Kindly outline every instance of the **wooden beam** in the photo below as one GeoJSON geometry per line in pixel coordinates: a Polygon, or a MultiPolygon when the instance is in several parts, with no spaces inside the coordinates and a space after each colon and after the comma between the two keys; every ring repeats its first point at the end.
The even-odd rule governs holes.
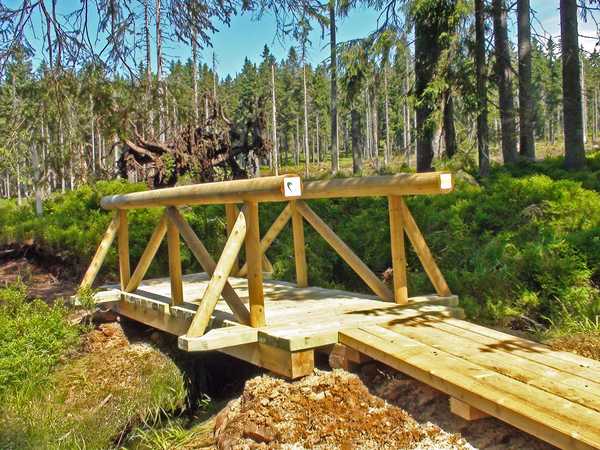
{"type": "Polygon", "coordinates": [[[365,282],[379,297],[386,300],[392,300],[393,294],[390,290],[366,265],[333,231],[307,204],[301,201],[296,201],[296,208],[302,215],[342,258],[365,282]]]}
{"type": "Polygon", "coordinates": [[[406,260],[404,236],[404,229],[400,212],[401,197],[395,196],[388,196],[388,202],[389,218],[391,245],[394,292],[394,298],[396,303],[400,304],[404,304],[408,303],[407,277],[406,270],[406,260]]]}
{"type": "Polygon", "coordinates": [[[269,370],[278,375],[293,379],[299,378],[311,374],[314,369],[314,350],[308,350],[295,352],[291,352],[267,345],[258,343],[252,343],[219,350],[221,352],[269,370]]]}
{"type": "Polygon", "coordinates": [[[308,273],[306,259],[305,247],[304,228],[302,216],[298,210],[296,201],[290,201],[291,210],[293,237],[294,253],[295,259],[296,281],[297,287],[308,287],[308,273]]]}
{"type": "MultiPolygon", "coordinates": [[[[238,207],[234,204],[226,204],[227,220],[227,229],[228,235],[239,213],[238,207]]],[[[273,267],[271,263],[265,253],[266,249],[262,253],[261,257],[262,263],[262,269],[264,272],[273,273],[273,267]]],[[[235,272],[232,271],[232,276],[246,277],[247,273],[247,263],[244,263],[242,269],[239,269],[239,264],[236,258],[235,272]]]]}
{"type": "MultiPolygon", "coordinates": [[[[206,248],[191,227],[180,213],[175,207],[170,207],[166,209],[169,218],[177,227],[181,235],[189,247],[195,257],[204,270],[212,277],[217,264],[213,259],[206,248]]],[[[246,307],[229,282],[227,281],[223,289],[222,295],[238,321],[242,324],[249,325],[250,321],[249,313],[246,307]]]]}
{"type": "Polygon", "coordinates": [[[478,420],[484,418],[490,417],[488,414],[475,408],[464,402],[453,397],[449,397],[449,403],[450,411],[454,414],[458,416],[467,421],[473,421],[478,420]]]}
{"type": "Polygon", "coordinates": [[[200,337],[180,336],[178,340],[178,347],[183,350],[188,351],[208,351],[219,350],[225,348],[258,342],[258,329],[244,326],[229,326],[231,327],[216,328],[210,330],[200,337]]]}
{"type": "Polygon", "coordinates": [[[132,292],[136,290],[143,279],[166,233],[167,227],[167,219],[166,214],[163,214],[159,222],[155,228],[150,238],[148,243],[141,256],[137,266],[129,281],[125,290],[127,292],[132,292]]]}
{"type": "Polygon", "coordinates": [[[164,311],[146,307],[146,306],[131,302],[126,300],[113,304],[111,308],[119,314],[141,323],[177,336],[183,335],[189,327],[190,320],[180,316],[176,317],[164,311]]]}
{"type": "Polygon", "coordinates": [[[258,202],[250,201],[245,203],[243,212],[246,218],[247,230],[245,242],[246,255],[248,267],[248,285],[250,309],[250,325],[253,327],[261,327],[265,325],[264,303],[263,280],[261,265],[259,217],[258,202]]]}
{"type": "Polygon", "coordinates": [[[180,251],[180,242],[178,229],[170,219],[167,224],[168,259],[169,263],[169,268],[171,291],[171,295],[172,305],[183,305],[183,292],[182,273],[180,251]]]}
{"type": "MultiPolygon", "coordinates": [[[[101,206],[106,209],[121,209],[183,205],[241,203],[245,201],[270,202],[286,201],[291,199],[285,196],[284,186],[285,180],[293,175],[262,177],[253,179],[218,182],[176,187],[104,197],[101,202],[101,206]]],[[[384,176],[341,178],[303,182],[301,196],[295,199],[303,199],[381,196],[396,195],[439,194],[452,191],[453,185],[452,174],[445,172],[431,172],[427,173],[406,173],[384,176]]]]}
{"type": "Polygon", "coordinates": [[[112,219],[107,228],[91,262],[84,276],[80,285],[81,288],[87,288],[91,287],[96,278],[109,250],[109,249],[113,242],[118,229],[119,229],[120,215],[115,211],[112,219]]]}
{"type": "Polygon", "coordinates": [[[244,242],[247,232],[247,228],[246,207],[239,214],[221,255],[217,263],[205,292],[187,333],[188,336],[192,337],[203,336],[210,321],[211,316],[227,282],[227,279],[230,275],[234,263],[244,242]]]}
{"type": "Polygon", "coordinates": [[[121,291],[125,289],[130,279],[131,275],[130,262],[129,245],[128,222],[127,210],[118,210],[119,216],[119,223],[117,239],[118,239],[118,244],[119,266],[121,291]]]}
{"type": "Polygon", "coordinates": [[[427,244],[406,204],[401,197],[398,204],[400,215],[406,232],[424,269],[428,276],[438,295],[443,296],[449,296],[451,293],[444,277],[436,263],[427,244]]]}
{"type": "MultiPolygon", "coordinates": [[[[230,235],[233,228],[237,219],[239,212],[237,206],[234,204],[225,204],[227,237],[230,235]]],[[[232,276],[242,276],[239,273],[239,258],[236,258],[232,270],[232,276]]]]}

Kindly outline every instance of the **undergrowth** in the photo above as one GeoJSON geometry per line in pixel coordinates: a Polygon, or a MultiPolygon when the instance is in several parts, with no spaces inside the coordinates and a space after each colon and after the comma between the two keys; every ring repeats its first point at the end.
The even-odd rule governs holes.
{"type": "MultiPolygon", "coordinates": [[[[570,173],[561,168],[561,157],[541,162],[494,168],[489,178],[478,183],[470,179],[458,182],[454,193],[438,196],[419,196],[408,199],[409,205],[453,292],[459,295],[469,317],[476,320],[540,332],[569,332],[579,330],[597,329],[600,309],[600,151],[588,156],[588,169],[570,173]]],[[[111,216],[99,208],[99,200],[105,194],[141,190],[143,186],[114,181],[83,187],[73,192],[53,196],[46,204],[46,215],[41,219],[34,217],[31,206],[19,208],[8,202],[0,203],[0,239],[3,243],[31,238],[39,245],[60,253],[82,270],[86,267],[111,216]]],[[[387,203],[385,198],[311,200],[310,205],[376,273],[383,273],[391,264],[387,203]]],[[[307,225],[305,229],[310,284],[328,287],[336,287],[368,292],[366,286],[325,242],[307,225]]],[[[183,213],[213,255],[219,254],[225,240],[224,208],[220,206],[186,208],[183,213]]],[[[157,209],[130,211],[130,232],[132,264],[136,263],[161,213],[157,209]]],[[[294,280],[292,237],[288,226],[273,244],[268,253],[278,279],[294,280]]],[[[434,292],[412,250],[408,244],[409,290],[411,295],[434,292]]],[[[261,209],[261,230],[263,234],[284,206],[278,204],[262,204],[261,209]]],[[[166,248],[161,248],[147,276],[165,276],[168,272],[166,248]]],[[[187,247],[182,245],[182,264],[186,272],[198,271],[199,267],[187,247]]],[[[104,266],[104,277],[116,277],[116,254],[113,247],[104,266]]]]}
{"type": "Polygon", "coordinates": [[[82,332],[90,329],[69,323],[67,309],[58,303],[51,307],[40,300],[27,301],[27,292],[22,283],[0,289],[0,449],[101,449],[112,448],[125,441],[132,428],[144,424],[150,426],[184,409],[187,395],[183,375],[172,360],[150,345],[144,344],[128,345],[125,337],[107,339],[96,345],[93,350],[80,348],[82,332]]]}

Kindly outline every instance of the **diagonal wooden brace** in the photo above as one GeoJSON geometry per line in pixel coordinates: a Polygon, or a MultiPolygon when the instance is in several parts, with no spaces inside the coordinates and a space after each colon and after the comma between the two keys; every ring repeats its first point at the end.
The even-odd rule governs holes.
{"type": "Polygon", "coordinates": [[[431,282],[439,296],[449,296],[451,293],[444,277],[436,263],[427,244],[405,202],[403,198],[399,198],[398,206],[404,228],[421,263],[431,282]]]}
{"type": "MultiPolygon", "coordinates": [[[[212,277],[217,265],[202,242],[178,210],[174,207],[168,207],[167,212],[170,221],[176,226],[184,240],[188,245],[194,256],[205,271],[212,277]]],[[[228,281],[226,282],[222,292],[223,297],[231,309],[238,322],[245,325],[250,324],[249,311],[228,281]]]]}
{"type": "Polygon", "coordinates": [[[296,203],[296,208],[300,213],[311,225],[361,278],[373,291],[376,295],[385,300],[392,300],[394,297],[391,291],[346,244],[333,231],[307,204],[299,200],[296,203]]]}
{"type": "Polygon", "coordinates": [[[86,288],[91,287],[96,278],[103,263],[107,255],[108,251],[114,240],[120,223],[120,216],[119,211],[115,211],[112,219],[107,229],[85,274],[80,285],[81,288],[86,288]]]}
{"type": "Polygon", "coordinates": [[[194,337],[202,336],[205,332],[209,324],[211,316],[221,295],[229,277],[236,259],[244,242],[246,234],[246,227],[245,206],[239,214],[237,219],[215,268],[209,283],[187,333],[187,336],[194,337]]]}
{"type": "MultiPolygon", "coordinates": [[[[261,254],[264,254],[289,221],[291,216],[291,208],[289,204],[288,204],[279,215],[275,220],[260,242],[260,248],[261,254]]],[[[247,261],[238,272],[238,276],[242,277],[246,276],[248,267],[247,268],[247,261]]]]}
{"type": "Polygon", "coordinates": [[[153,232],[145,249],[141,256],[137,266],[128,283],[125,290],[126,292],[130,293],[136,290],[143,279],[167,231],[167,219],[166,214],[163,214],[159,222],[153,232]]]}

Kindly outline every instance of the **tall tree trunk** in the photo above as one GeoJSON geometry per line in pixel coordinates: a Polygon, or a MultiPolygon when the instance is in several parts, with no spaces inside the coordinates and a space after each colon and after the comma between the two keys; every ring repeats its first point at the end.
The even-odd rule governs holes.
{"type": "Polygon", "coordinates": [[[272,162],[275,176],[279,174],[279,151],[277,137],[277,126],[276,103],[275,76],[274,64],[272,64],[271,71],[272,98],[272,135],[273,143],[272,162]]]}
{"type": "Polygon", "coordinates": [[[31,160],[33,172],[33,186],[35,194],[35,207],[36,215],[40,216],[43,214],[42,197],[42,189],[41,170],[38,150],[35,143],[31,143],[31,160]]]}
{"type": "Polygon", "coordinates": [[[193,89],[193,109],[195,122],[197,123],[199,119],[199,105],[198,82],[198,51],[196,39],[197,39],[197,34],[194,30],[192,37],[192,60],[193,68],[192,66],[193,89]]]}
{"type": "Polygon", "coordinates": [[[300,141],[299,143],[300,135],[299,122],[299,118],[300,117],[296,116],[296,124],[295,145],[295,165],[299,165],[300,163],[300,141]]]}
{"type": "Polygon", "coordinates": [[[216,55],[214,51],[213,50],[212,58],[212,62],[213,82],[213,97],[216,102],[217,96],[217,80],[218,78],[216,68],[216,55]]]}
{"type": "Polygon", "coordinates": [[[320,162],[320,145],[319,124],[319,115],[317,111],[316,116],[316,143],[315,150],[316,152],[315,159],[318,165],[320,162]]]}
{"type": "Polygon", "coordinates": [[[424,97],[424,93],[433,78],[441,50],[437,38],[439,34],[436,25],[430,23],[429,17],[418,17],[415,21],[415,92],[417,100],[416,112],[417,130],[417,172],[433,171],[432,163],[434,154],[433,142],[435,126],[432,122],[431,117],[434,109],[430,101],[424,97]]]}
{"type": "Polygon", "coordinates": [[[379,166],[379,159],[378,161],[379,151],[378,115],[377,94],[375,88],[375,81],[373,84],[373,92],[371,96],[369,93],[369,98],[372,126],[371,124],[372,140],[372,159],[375,161],[377,169],[379,166]]]}
{"type": "Polygon", "coordinates": [[[159,136],[162,143],[165,139],[164,96],[164,87],[162,81],[162,41],[161,18],[161,0],[156,0],[156,9],[155,13],[156,17],[156,48],[157,70],[157,96],[159,109],[158,126],[159,136]]]}
{"type": "Polygon", "coordinates": [[[144,33],[146,57],[146,83],[145,100],[148,116],[148,126],[151,134],[154,138],[154,118],[152,100],[152,79],[151,56],[150,20],[149,5],[149,0],[144,0],[144,33]]]}
{"type": "MultiPolygon", "coordinates": [[[[16,174],[17,178],[16,182],[17,196],[17,204],[20,206],[22,204],[21,187],[21,176],[20,167],[20,163],[17,159],[16,166],[16,174]]],[[[64,193],[64,188],[63,191],[64,193]]]]}
{"type": "Polygon", "coordinates": [[[560,0],[561,41],[562,55],[563,118],[564,130],[565,158],[565,168],[570,169],[581,169],[586,165],[583,133],[583,117],[581,97],[581,84],[578,35],[577,10],[577,3],[573,0],[560,0]]]}
{"type": "Polygon", "coordinates": [[[501,120],[501,135],[502,151],[504,163],[515,163],[517,160],[517,154],[515,138],[516,132],[513,94],[512,85],[512,72],[507,30],[507,13],[505,0],[492,0],[492,6],[494,29],[496,62],[496,66],[499,94],[499,105],[501,120]]]}
{"type": "Polygon", "coordinates": [[[478,149],[479,171],[480,176],[488,176],[490,165],[489,156],[489,141],[487,94],[486,58],[485,51],[486,44],[485,33],[485,11],[484,0],[475,0],[475,21],[476,43],[475,54],[476,76],[477,100],[478,111],[477,112],[477,137],[478,149]]]}
{"type": "Polygon", "coordinates": [[[389,112],[389,102],[388,87],[387,64],[384,68],[384,79],[385,101],[385,126],[386,140],[384,158],[384,165],[386,166],[389,164],[391,156],[391,142],[390,135],[389,112]]]}
{"type": "Polygon", "coordinates": [[[585,79],[585,67],[583,63],[583,60],[580,55],[581,90],[582,113],[583,135],[583,139],[584,145],[587,144],[587,125],[588,121],[587,102],[587,97],[585,79]]]}
{"type": "Polygon", "coordinates": [[[444,134],[445,156],[448,158],[452,158],[456,153],[457,148],[456,139],[456,132],[454,122],[454,108],[452,94],[448,92],[443,112],[444,134]]]}
{"type": "Polygon", "coordinates": [[[352,147],[353,169],[353,174],[357,175],[361,173],[362,169],[361,141],[360,113],[354,105],[351,111],[351,129],[352,147]]]}
{"type": "Polygon", "coordinates": [[[308,128],[308,98],[307,94],[306,71],[306,63],[303,66],[303,82],[304,104],[304,146],[305,168],[305,176],[308,177],[309,175],[309,151],[308,128]]]}
{"type": "Polygon", "coordinates": [[[330,77],[331,89],[330,103],[331,125],[331,150],[332,172],[335,175],[339,170],[339,156],[338,133],[337,98],[337,53],[336,30],[336,0],[329,0],[330,35],[330,77]]]}
{"type": "Polygon", "coordinates": [[[531,34],[530,11],[530,0],[517,0],[518,35],[519,85],[519,108],[520,130],[520,144],[519,151],[521,156],[531,160],[535,160],[534,118],[534,108],[532,92],[532,55],[531,34]]]}

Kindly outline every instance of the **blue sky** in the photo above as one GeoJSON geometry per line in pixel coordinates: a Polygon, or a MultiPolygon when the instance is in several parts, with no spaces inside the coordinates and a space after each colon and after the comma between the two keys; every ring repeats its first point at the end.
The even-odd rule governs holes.
{"type": "MultiPolygon", "coordinates": [[[[207,48],[201,52],[201,60],[211,63],[213,50],[216,54],[218,74],[223,77],[229,74],[233,76],[241,70],[245,56],[256,62],[260,60],[260,55],[266,43],[278,60],[286,57],[289,48],[295,44],[291,39],[282,42],[275,37],[275,25],[273,16],[266,15],[259,21],[255,21],[248,15],[233,17],[229,27],[218,25],[219,32],[212,34],[213,48],[207,48]]],[[[367,9],[354,9],[349,16],[338,21],[338,41],[340,42],[365,36],[376,29],[379,14],[375,11],[367,9]]],[[[542,35],[551,35],[556,37],[560,34],[559,13],[559,0],[531,0],[531,6],[534,13],[533,23],[534,33],[542,35]]],[[[317,26],[311,35],[312,45],[308,52],[308,61],[317,65],[329,56],[328,35],[322,36],[317,26]]],[[[180,59],[185,60],[190,57],[190,46],[168,42],[163,47],[166,60],[180,59]]],[[[581,34],[597,36],[595,25],[592,21],[585,23],[580,19],[579,26],[581,34]]],[[[581,39],[580,43],[591,52],[599,39],[581,39]]],[[[513,10],[510,15],[509,25],[511,29],[513,41],[515,40],[514,31],[515,14],[513,10]]],[[[69,11],[73,6],[71,2],[60,3],[58,4],[69,11]]],[[[41,61],[41,56],[36,54],[35,62],[41,61]]],[[[141,51],[136,57],[143,58],[141,51]]],[[[95,26],[95,20],[92,20],[91,27],[95,26]]],[[[100,42],[99,48],[105,44],[100,42]]],[[[21,3],[14,0],[13,4],[21,3]]]]}
{"type": "MultiPolygon", "coordinates": [[[[255,62],[259,61],[263,47],[266,43],[279,61],[286,56],[290,46],[295,45],[291,39],[282,43],[274,37],[275,30],[274,19],[270,16],[266,16],[259,22],[252,21],[249,16],[240,16],[233,19],[230,27],[221,27],[220,32],[213,34],[213,49],[209,48],[202,52],[202,56],[205,61],[210,63],[212,59],[212,51],[216,53],[219,76],[234,75],[241,70],[245,56],[255,62]]],[[[338,42],[364,37],[376,28],[379,14],[375,11],[367,9],[356,9],[346,18],[338,22],[338,42]]],[[[560,33],[559,10],[559,0],[531,0],[531,7],[534,12],[533,24],[534,32],[541,35],[551,35],[557,38],[560,33]]],[[[312,47],[309,51],[308,60],[314,64],[318,64],[329,56],[328,35],[321,39],[321,30],[315,29],[311,35],[312,47]]],[[[175,59],[189,57],[190,52],[187,48],[171,46],[167,51],[167,55],[175,59]]],[[[580,19],[579,27],[580,33],[594,36],[597,34],[594,22],[583,23],[580,19]]],[[[582,39],[580,43],[588,50],[592,51],[598,39],[582,39]]],[[[510,24],[514,34],[515,12],[510,16],[510,24]]]]}

